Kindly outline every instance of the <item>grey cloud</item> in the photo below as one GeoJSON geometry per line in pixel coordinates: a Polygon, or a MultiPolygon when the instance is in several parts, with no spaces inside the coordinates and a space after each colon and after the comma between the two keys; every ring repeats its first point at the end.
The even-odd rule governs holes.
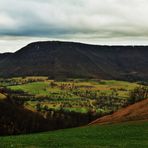
{"type": "Polygon", "coordinates": [[[148,0],[125,0],[123,1],[115,0],[55,0],[6,0],[0,2],[0,39],[7,37],[26,37],[38,38],[38,39],[42,38],[61,39],[84,40],[89,42],[98,41],[100,44],[104,39],[103,43],[106,42],[106,44],[115,39],[119,38],[121,39],[117,41],[127,41],[127,43],[134,39],[137,43],[141,43],[140,38],[144,41],[148,38],[148,20],[146,14],[148,14],[148,8],[147,10],[148,0]]]}

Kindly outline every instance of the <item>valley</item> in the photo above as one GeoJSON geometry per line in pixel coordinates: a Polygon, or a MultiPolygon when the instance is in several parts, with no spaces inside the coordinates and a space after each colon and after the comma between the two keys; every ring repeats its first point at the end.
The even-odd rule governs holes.
{"type": "Polygon", "coordinates": [[[87,148],[92,147],[132,147],[143,148],[148,147],[147,139],[148,135],[147,130],[148,112],[147,108],[148,100],[148,70],[147,72],[148,62],[147,58],[148,54],[147,46],[101,46],[70,42],[47,41],[45,42],[35,42],[28,45],[13,53],[6,53],[0,54],[0,146],[6,148],[12,147],[17,148],[30,148],[34,147],[38,148],[49,147],[65,148],[69,146],[87,148]]]}
{"type": "Polygon", "coordinates": [[[0,148],[148,148],[148,20],[147,16],[148,12],[148,1],[128,0],[52,0],[0,0],[0,148]]]}
{"type": "Polygon", "coordinates": [[[43,76],[30,76],[26,77],[0,78],[0,94],[1,116],[0,120],[1,124],[1,135],[22,134],[30,133],[34,132],[54,130],[73,127],[82,126],[86,125],[100,117],[114,113],[118,110],[136,102],[147,98],[148,91],[147,86],[142,85],[140,82],[132,82],[112,80],[86,79],[70,79],[52,80],[47,77],[43,76]],[[140,96],[136,95],[140,93],[140,96]]]}

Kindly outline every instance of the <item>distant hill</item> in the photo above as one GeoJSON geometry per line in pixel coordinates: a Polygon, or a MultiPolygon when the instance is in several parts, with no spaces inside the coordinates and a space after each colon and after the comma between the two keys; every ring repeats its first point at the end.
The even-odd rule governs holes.
{"type": "Polygon", "coordinates": [[[118,111],[112,114],[113,115],[108,115],[100,118],[96,120],[91,123],[90,124],[90,125],[95,124],[105,124],[116,123],[123,122],[132,121],[147,120],[148,122],[148,99],[147,99],[145,100],[144,100],[140,102],[136,103],[125,108],[121,109],[118,111]]]}
{"type": "Polygon", "coordinates": [[[4,54],[0,54],[0,61],[12,54],[14,53],[2,53],[4,54]]]}
{"type": "Polygon", "coordinates": [[[135,80],[148,80],[148,46],[106,46],[90,45],[79,43],[68,42],[50,41],[46,42],[38,42],[32,43],[14,53],[4,54],[0,54],[0,76],[5,77],[17,76],[40,75],[48,76],[51,78],[87,78],[110,79],[135,80]]]}

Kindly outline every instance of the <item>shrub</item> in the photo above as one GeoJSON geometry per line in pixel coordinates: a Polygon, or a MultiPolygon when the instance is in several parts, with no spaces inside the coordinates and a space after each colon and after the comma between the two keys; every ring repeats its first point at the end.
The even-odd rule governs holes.
{"type": "Polygon", "coordinates": [[[146,86],[140,86],[138,87],[134,88],[136,89],[131,90],[129,94],[129,98],[128,102],[129,104],[133,104],[134,103],[148,98],[148,87],[146,86]]]}

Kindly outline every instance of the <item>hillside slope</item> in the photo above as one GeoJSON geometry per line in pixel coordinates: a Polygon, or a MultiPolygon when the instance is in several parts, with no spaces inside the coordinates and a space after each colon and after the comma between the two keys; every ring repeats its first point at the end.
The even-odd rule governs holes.
{"type": "Polygon", "coordinates": [[[40,114],[32,112],[16,105],[11,102],[7,99],[1,99],[0,102],[0,136],[2,135],[6,135],[21,134],[37,132],[46,131],[52,129],[52,127],[49,127],[49,121],[43,118],[40,114]]]}
{"type": "Polygon", "coordinates": [[[136,123],[125,123],[109,125],[95,126],[89,126],[82,128],[77,128],[62,130],[58,130],[58,131],[35,134],[34,134],[15,136],[4,137],[0,137],[0,142],[1,148],[8,148],[12,147],[17,148],[70,148],[122,148],[147,148],[148,146],[148,122],[138,122],[136,123]]]}
{"type": "Polygon", "coordinates": [[[0,76],[15,76],[38,75],[44,75],[48,76],[52,78],[68,78],[72,77],[73,78],[77,77],[81,78],[90,78],[111,79],[134,80],[148,80],[148,51],[146,46],[106,46],[90,45],[78,43],[68,42],[61,42],[55,41],[51,42],[49,41],[47,42],[38,42],[32,43],[28,45],[20,50],[12,54],[6,54],[0,57],[0,76]]]}
{"type": "Polygon", "coordinates": [[[116,123],[120,122],[135,121],[144,120],[148,120],[148,99],[147,99],[145,100],[144,100],[140,102],[136,103],[125,108],[121,109],[120,110],[116,112],[111,115],[108,115],[100,118],[96,120],[91,123],[90,124],[90,125],[95,124],[103,124],[116,123]]]}

